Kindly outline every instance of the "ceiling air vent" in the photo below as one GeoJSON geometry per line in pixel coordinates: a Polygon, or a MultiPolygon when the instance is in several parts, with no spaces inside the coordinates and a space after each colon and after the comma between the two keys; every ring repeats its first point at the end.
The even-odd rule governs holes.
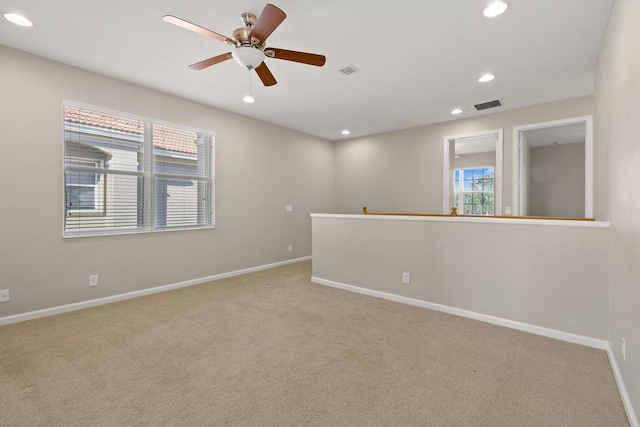
{"type": "Polygon", "coordinates": [[[501,106],[501,104],[499,100],[493,100],[495,101],[491,101],[479,104],[474,105],[477,111],[485,110],[486,109],[493,108],[501,106]]]}
{"type": "Polygon", "coordinates": [[[356,67],[352,65],[349,65],[339,70],[342,73],[346,75],[350,75],[360,70],[356,67]]]}

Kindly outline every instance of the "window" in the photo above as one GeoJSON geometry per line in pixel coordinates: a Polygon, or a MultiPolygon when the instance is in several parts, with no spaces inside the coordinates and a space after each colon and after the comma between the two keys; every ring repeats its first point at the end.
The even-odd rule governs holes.
{"type": "Polygon", "coordinates": [[[214,138],[212,134],[127,116],[123,114],[107,112],[70,105],[64,105],[64,219],[64,237],[210,227],[214,226],[214,138]]]}
{"type": "Polygon", "coordinates": [[[466,215],[494,215],[494,170],[491,166],[484,168],[454,169],[454,204],[457,208],[458,213],[466,215]]]}
{"type": "Polygon", "coordinates": [[[69,213],[86,213],[105,214],[105,205],[104,201],[106,176],[92,171],[99,170],[103,168],[101,160],[77,158],[76,164],[77,168],[75,169],[69,166],[69,170],[66,171],[66,176],[65,189],[67,197],[67,205],[69,213]],[[92,170],[91,172],[87,172],[87,170],[92,170]]]}

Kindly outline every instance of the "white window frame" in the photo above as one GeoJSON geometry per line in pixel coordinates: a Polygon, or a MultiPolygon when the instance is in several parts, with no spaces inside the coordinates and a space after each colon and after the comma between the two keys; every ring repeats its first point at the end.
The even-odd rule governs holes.
{"type": "MultiPolygon", "coordinates": [[[[108,235],[131,234],[168,231],[199,229],[209,229],[215,227],[215,133],[211,131],[165,122],[158,120],[65,100],[62,104],[63,118],[63,152],[62,156],[63,174],[63,222],[62,229],[64,238],[85,237],[108,235]],[[155,222],[156,218],[155,180],[161,178],[166,178],[167,174],[154,174],[153,165],[157,153],[165,150],[154,148],[151,138],[151,128],[155,124],[195,133],[202,136],[203,142],[204,176],[182,175],[171,175],[171,177],[181,179],[196,179],[204,184],[205,190],[198,193],[198,203],[202,203],[202,209],[198,208],[198,224],[181,225],[172,227],[162,226],[158,227],[155,222]],[[101,113],[123,117],[144,122],[144,133],[141,137],[143,145],[142,157],[143,171],[137,172],[124,172],[117,170],[77,167],[68,167],[66,160],[65,140],[67,131],[64,110],[66,106],[90,110],[101,113]],[[105,185],[102,207],[106,210],[108,201],[107,196],[106,181],[109,174],[138,176],[143,178],[144,184],[144,200],[137,200],[143,206],[142,225],[124,229],[111,229],[106,227],[100,230],[84,231],[66,230],[66,216],[95,216],[101,213],[88,210],[69,210],[66,204],[66,171],[94,172],[103,175],[101,185],[105,185]]],[[[95,160],[78,157],[81,161],[88,161],[95,162],[95,160]]]]}
{"type": "MultiPolygon", "coordinates": [[[[71,215],[105,215],[106,209],[106,175],[102,166],[105,162],[102,160],[79,157],[78,161],[87,164],[86,166],[65,166],[66,172],[89,173],[96,175],[96,183],[92,185],[88,184],[82,184],[68,183],[65,176],[65,191],[69,188],[92,188],[94,192],[94,209],[77,209],[67,206],[66,212],[71,215]],[[98,165],[93,167],[88,165],[91,164],[98,165]]],[[[65,200],[65,203],[69,203],[69,200],[65,200]]]]}
{"type": "Polygon", "coordinates": [[[459,170],[459,175],[458,204],[456,207],[458,215],[464,215],[483,216],[487,215],[494,216],[496,207],[495,192],[495,167],[490,165],[488,166],[483,166],[459,168],[455,168],[453,174],[452,178],[454,185],[454,197],[455,195],[455,172],[459,170]],[[471,192],[464,191],[464,171],[475,170],[478,169],[491,169],[493,172],[493,191],[469,191],[471,192]],[[493,215],[487,214],[474,214],[464,213],[464,194],[481,194],[483,193],[491,193],[493,196],[493,215]]]}

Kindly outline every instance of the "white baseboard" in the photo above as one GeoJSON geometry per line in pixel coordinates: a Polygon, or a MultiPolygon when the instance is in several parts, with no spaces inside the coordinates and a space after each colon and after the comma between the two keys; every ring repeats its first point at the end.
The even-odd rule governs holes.
{"type": "Polygon", "coordinates": [[[117,295],[75,303],[29,312],[4,317],[0,317],[0,326],[53,315],[111,303],[166,291],[177,289],[245,274],[273,268],[303,261],[310,260],[311,256],[299,258],[235,271],[181,282],[117,295]]]}
{"type": "Polygon", "coordinates": [[[614,354],[608,342],[607,345],[607,353],[610,363],[617,385],[625,410],[631,427],[640,427],[640,424],[636,415],[629,395],[627,390],[614,354]]]}
{"type": "Polygon", "coordinates": [[[523,331],[564,341],[604,350],[608,348],[607,341],[533,325],[479,313],[416,299],[341,283],[312,276],[311,281],[315,283],[380,298],[451,314],[476,320],[523,331]]]}

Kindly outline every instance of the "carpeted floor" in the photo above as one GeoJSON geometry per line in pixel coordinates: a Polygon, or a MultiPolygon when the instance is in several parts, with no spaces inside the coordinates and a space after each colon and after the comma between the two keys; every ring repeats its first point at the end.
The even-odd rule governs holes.
{"type": "Polygon", "coordinates": [[[79,311],[0,327],[0,426],[564,426],[629,426],[605,352],[467,319],[313,284],[309,261],[219,281],[79,311]]]}

